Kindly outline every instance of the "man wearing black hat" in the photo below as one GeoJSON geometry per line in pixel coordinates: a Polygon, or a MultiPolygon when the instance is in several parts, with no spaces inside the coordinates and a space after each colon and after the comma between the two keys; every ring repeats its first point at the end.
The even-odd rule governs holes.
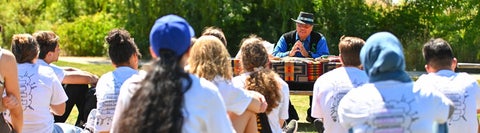
{"type": "MultiPolygon", "coordinates": [[[[305,12],[300,12],[299,16],[295,19],[291,18],[296,24],[296,30],[291,31],[286,33],[281,36],[276,45],[272,54],[277,57],[297,57],[314,58],[318,58],[323,55],[329,55],[329,51],[327,46],[327,42],[324,36],[320,33],[313,31],[314,21],[314,14],[305,12]]],[[[290,90],[313,90],[313,84],[308,83],[286,82],[289,84],[290,90]]],[[[289,117],[287,121],[288,122],[293,119],[298,120],[299,118],[297,113],[294,107],[290,101],[289,112],[289,117]]],[[[312,95],[308,98],[310,99],[309,103],[310,107],[307,111],[307,121],[312,122],[316,119],[311,117],[311,113],[312,95]]]]}
{"type": "Polygon", "coordinates": [[[329,51],[327,46],[327,42],[324,36],[320,33],[313,31],[314,21],[314,14],[305,12],[301,12],[296,20],[292,18],[292,20],[296,22],[296,30],[291,31],[286,33],[281,36],[276,45],[272,54],[277,57],[300,57],[317,58],[323,55],[328,55],[329,51]]]}

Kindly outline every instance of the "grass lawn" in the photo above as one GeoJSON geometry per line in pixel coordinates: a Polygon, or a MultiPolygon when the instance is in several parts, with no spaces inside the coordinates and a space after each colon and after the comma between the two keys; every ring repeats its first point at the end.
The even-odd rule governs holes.
{"type": "Polygon", "coordinates": [[[292,103],[295,107],[299,116],[299,120],[298,122],[299,126],[297,132],[308,133],[315,133],[317,132],[313,125],[313,124],[310,123],[306,121],[307,111],[307,110],[309,107],[309,97],[304,95],[292,95],[291,94],[290,99],[292,103]]]}
{"type": "MultiPolygon", "coordinates": [[[[102,75],[107,72],[114,70],[114,67],[110,64],[88,64],[74,63],[62,61],[58,61],[58,62],[53,63],[58,66],[73,67],[78,68],[82,70],[90,72],[100,77],[102,75]]],[[[67,120],[66,123],[74,125],[76,121],[78,115],[78,111],[76,107],[74,107],[67,120]]]]}
{"type": "Polygon", "coordinates": [[[110,71],[113,71],[114,69],[113,65],[109,64],[86,64],[76,63],[61,61],[57,61],[59,62],[52,63],[58,66],[64,67],[63,66],[67,67],[71,67],[78,68],[82,70],[87,71],[96,75],[100,77],[102,75],[110,71]]]}

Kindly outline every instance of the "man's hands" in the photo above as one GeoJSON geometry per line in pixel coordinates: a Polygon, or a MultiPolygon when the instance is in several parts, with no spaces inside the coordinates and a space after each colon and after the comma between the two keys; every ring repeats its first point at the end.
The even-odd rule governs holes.
{"type": "Polygon", "coordinates": [[[299,52],[301,53],[303,57],[310,57],[308,52],[304,47],[301,41],[299,40],[297,40],[297,41],[294,45],[289,53],[290,58],[291,57],[295,56],[296,53],[299,52]]]}

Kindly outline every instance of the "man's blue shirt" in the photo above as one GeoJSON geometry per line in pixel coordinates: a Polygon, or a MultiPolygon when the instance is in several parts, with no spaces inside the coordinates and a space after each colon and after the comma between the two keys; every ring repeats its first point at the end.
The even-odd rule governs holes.
{"type": "MultiPolygon", "coordinates": [[[[311,52],[310,46],[311,36],[310,34],[302,43],[304,47],[309,53],[312,58],[317,58],[323,55],[329,55],[329,51],[325,37],[322,36],[320,40],[318,42],[316,46],[316,52],[311,52]]],[[[283,35],[282,35],[276,45],[272,54],[277,57],[281,57],[279,58],[285,57],[289,55],[290,49],[288,49],[288,46],[285,39],[283,35]]],[[[295,57],[304,57],[300,52],[296,52],[295,55],[295,57]]],[[[298,33],[294,33],[297,34],[294,36],[296,36],[295,40],[299,40],[299,38],[298,33]]]]}

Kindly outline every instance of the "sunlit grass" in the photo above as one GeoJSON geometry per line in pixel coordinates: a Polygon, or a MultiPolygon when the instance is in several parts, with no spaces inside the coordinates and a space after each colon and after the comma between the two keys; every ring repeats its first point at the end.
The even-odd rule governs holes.
{"type": "MultiPolygon", "coordinates": [[[[54,63],[55,65],[63,67],[74,67],[82,70],[87,71],[100,77],[102,75],[106,73],[106,72],[113,71],[114,69],[114,67],[110,64],[86,64],[67,62],[63,61],[59,61],[54,63]]],[[[76,107],[73,107],[73,108],[66,122],[66,123],[74,125],[77,119],[78,113],[78,111],[76,107]]]]}
{"type": "Polygon", "coordinates": [[[74,67],[82,70],[87,71],[96,75],[100,77],[102,75],[107,72],[114,70],[114,69],[113,65],[109,64],[89,64],[75,63],[63,61],[59,61],[54,63],[52,63],[58,66],[65,67],[74,67]]]}
{"type": "Polygon", "coordinates": [[[297,131],[299,132],[312,133],[316,133],[316,131],[313,125],[313,124],[310,123],[306,121],[307,111],[307,110],[309,107],[309,96],[301,95],[291,95],[290,98],[291,101],[297,111],[299,118],[299,126],[297,131]]]}

